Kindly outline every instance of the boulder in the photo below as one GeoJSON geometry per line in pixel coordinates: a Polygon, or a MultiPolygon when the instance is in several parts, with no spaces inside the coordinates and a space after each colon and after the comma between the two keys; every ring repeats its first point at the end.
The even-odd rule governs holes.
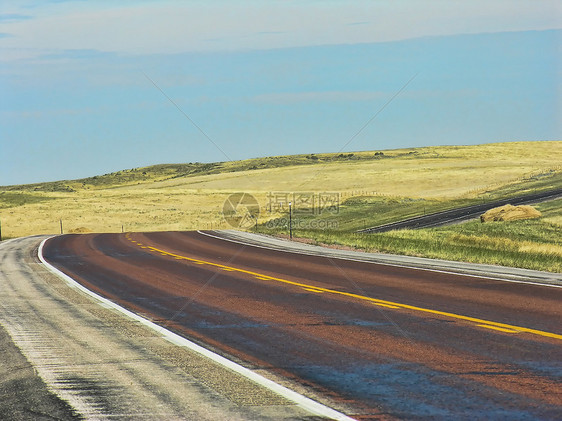
{"type": "Polygon", "coordinates": [[[515,206],[508,204],[503,206],[497,207],[489,210],[480,216],[481,222],[500,221],[509,221],[518,220],[539,218],[542,214],[533,207],[528,205],[521,205],[515,206]]]}

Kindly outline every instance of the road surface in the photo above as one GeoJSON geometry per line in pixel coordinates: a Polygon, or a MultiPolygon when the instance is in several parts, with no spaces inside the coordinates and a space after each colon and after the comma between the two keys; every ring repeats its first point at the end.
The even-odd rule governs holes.
{"type": "Polygon", "coordinates": [[[519,283],[448,273],[272,250],[233,242],[217,237],[217,233],[179,232],[149,233],[66,235],[49,239],[44,250],[44,258],[88,288],[247,367],[283,379],[291,387],[357,419],[401,419],[405,418],[458,419],[562,419],[562,287],[519,283]]]}
{"type": "Polygon", "coordinates": [[[160,334],[98,302],[51,273],[37,260],[37,248],[43,237],[30,237],[0,242],[0,420],[106,420],[110,419],[129,420],[300,420],[307,421],[320,419],[297,405],[198,354],[173,344],[160,334]]]}

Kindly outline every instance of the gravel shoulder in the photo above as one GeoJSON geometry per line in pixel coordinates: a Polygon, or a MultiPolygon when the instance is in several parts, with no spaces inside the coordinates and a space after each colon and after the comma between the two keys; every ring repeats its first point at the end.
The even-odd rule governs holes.
{"type": "Polygon", "coordinates": [[[318,419],[298,406],[241,376],[195,353],[172,344],[156,332],[95,301],[46,270],[36,257],[37,246],[44,237],[26,237],[0,243],[0,385],[0,419],[140,419],[255,420],[282,419],[305,420],[318,419]]]}
{"type": "Polygon", "coordinates": [[[5,420],[9,419],[20,420],[38,420],[49,419],[72,420],[83,418],[66,402],[50,391],[45,383],[17,346],[12,342],[11,338],[5,329],[0,326],[0,384],[0,418],[5,420]]]}

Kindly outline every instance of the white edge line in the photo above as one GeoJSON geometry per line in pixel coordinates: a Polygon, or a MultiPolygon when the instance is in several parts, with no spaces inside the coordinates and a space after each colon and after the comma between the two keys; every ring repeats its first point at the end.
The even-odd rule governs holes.
{"type": "Polygon", "coordinates": [[[40,244],[38,250],[38,257],[47,269],[67,282],[70,286],[78,289],[102,303],[103,306],[117,310],[126,316],[150,328],[160,334],[167,340],[176,345],[187,348],[202,355],[223,366],[239,374],[272,391],[314,414],[335,420],[350,421],[357,421],[348,416],[300,394],[271,380],[266,378],[259,374],[205,348],[142,317],[97,294],[83,286],[72,278],[56,268],[46,261],[43,256],[43,246],[50,237],[43,240],[40,244]]]}
{"type": "Polygon", "coordinates": [[[466,273],[421,267],[414,265],[403,265],[396,263],[383,262],[355,259],[343,256],[332,256],[317,254],[303,250],[286,250],[253,243],[214,235],[198,230],[197,233],[214,238],[235,243],[253,247],[282,252],[328,258],[364,263],[368,263],[386,266],[403,268],[420,270],[438,273],[451,274],[461,276],[491,280],[505,282],[524,284],[530,285],[547,287],[562,288],[562,285],[529,281],[525,281],[482,275],[466,273]]]}

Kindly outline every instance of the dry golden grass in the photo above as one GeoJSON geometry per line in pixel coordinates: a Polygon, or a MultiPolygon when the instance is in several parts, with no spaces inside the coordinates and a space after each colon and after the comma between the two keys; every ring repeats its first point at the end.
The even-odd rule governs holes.
{"type": "MultiPolygon", "coordinates": [[[[385,152],[387,158],[365,161],[335,162],[324,164],[266,169],[232,173],[226,173],[177,179],[155,183],[152,187],[181,187],[189,189],[207,189],[221,191],[247,191],[252,192],[285,191],[336,191],[349,194],[362,191],[396,196],[432,198],[452,198],[475,195],[484,190],[519,180],[524,175],[553,168],[560,168],[560,158],[562,154],[562,142],[515,142],[474,146],[444,147],[432,147],[389,151],[385,152]]],[[[355,155],[371,154],[363,152],[355,155]]]]}
{"type": "Polygon", "coordinates": [[[2,209],[0,213],[3,225],[3,236],[14,237],[35,234],[55,234],[60,232],[60,222],[62,218],[64,233],[79,228],[84,228],[97,232],[142,231],[167,230],[182,230],[226,227],[222,217],[222,205],[228,194],[205,191],[196,192],[183,189],[165,190],[138,190],[120,189],[112,190],[81,191],[73,193],[57,193],[57,200],[21,206],[16,208],[2,209]]]}
{"type": "Polygon", "coordinates": [[[452,243],[459,244],[464,244],[468,246],[477,244],[481,247],[486,247],[491,249],[500,250],[518,251],[524,253],[533,253],[553,256],[554,257],[562,257],[562,246],[555,244],[547,244],[534,241],[517,241],[503,237],[492,237],[485,235],[475,235],[453,234],[448,238],[452,243]]]}
{"type": "MultiPolygon", "coordinates": [[[[361,193],[420,198],[447,199],[476,196],[484,191],[520,180],[527,175],[560,168],[560,158],[562,154],[562,141],[546,142],[522,142],[453,147],[433,147],[387,151],[382,159],[354,160],[194,176],[155,181],[148,180],[135,185],[87,188],[74,187],[77,191],[44,193],[22,188],[18,190],[36,199],[47,197],[51,199],[20,205],[3,205],[0,198],[0,213],[3,237],[15,237],[36,234],[59,233],[59,220],[62,219],[65,232],[82,227],[97,232],[172,230],[228,228],[222,216],[222,205],[230,193],[242,191],[254,194],[262,207],[266,205],[268,191],[336,191],[347,197],[361,193]]],[[[359,152],[356,156],[373,156],[374,152],[359,152]]],[[[225,163],[226,170],[234,164],[225,163]]]]}
{"type": "Polygon", "coordinates": [[[541,243],[524,241],[520,243],[518,251],[525,253],[533,253],[554,256],[552,257],[562,258],[562,246],[554,244],[543,244],[541,243]]]}
{"type": "Polygon", "coordinates": [[[544,218],[543,221],[546,222],[556,225],[561,226],[562,228],[562,216],[554,216],[552,217],[544,218]]]}

